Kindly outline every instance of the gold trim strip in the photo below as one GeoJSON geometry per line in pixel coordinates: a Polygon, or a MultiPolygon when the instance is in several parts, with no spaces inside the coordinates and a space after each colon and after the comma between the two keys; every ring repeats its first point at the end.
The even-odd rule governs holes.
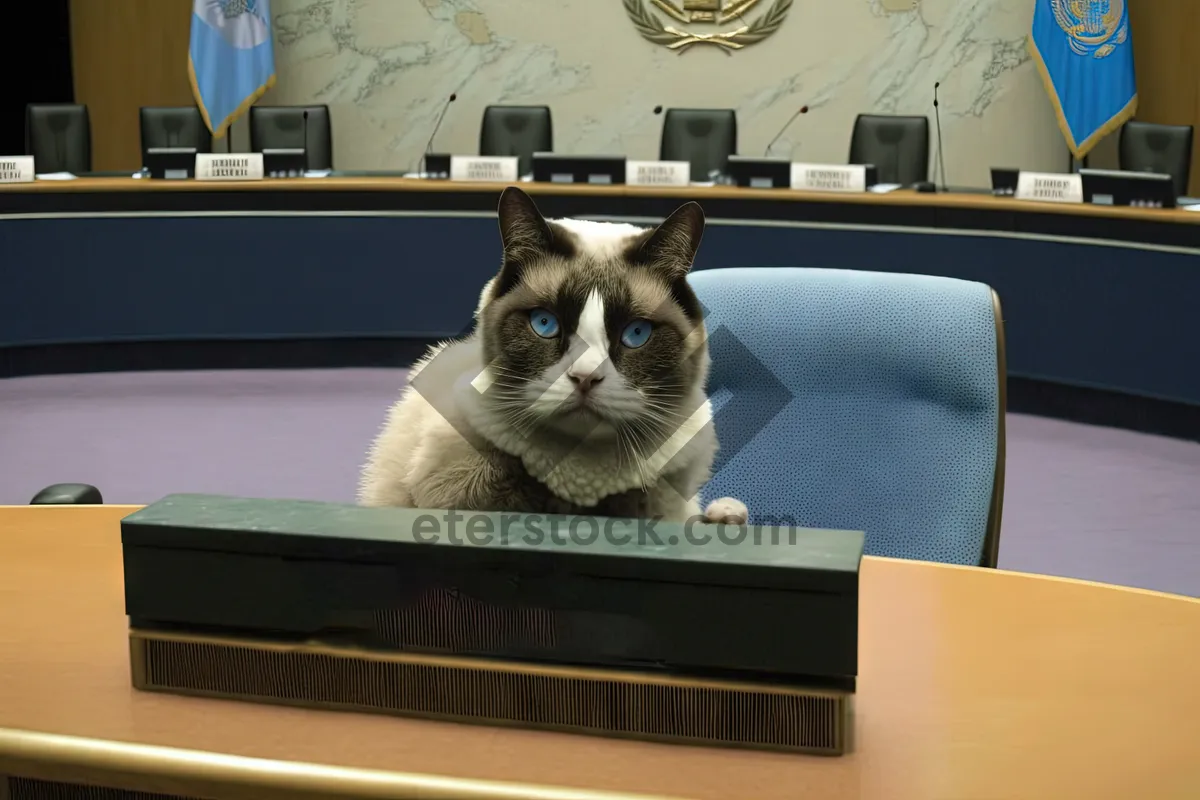
{"type": "MultiPolygon", "coordinates": [[[[139,690],[189,696],[318,709],[459,722],[489,726],[530,729],[606,738],[837,757],[852,751],[854,694],[850,691],[673,676],[598,668],[570,667],[396,651],[378,651],[316,643],[288,644],[258,640],[130,629],[133,686],[139,690]],[[609,686],[629,702],[639,691],[674,691],[693,697],[704,692],[761,703],[773,697],[788,705],[800,704],[803,709],[792,721],[796,725],[783,734],[770,725],[761,730],[755,726],[763,720],[741,719],[749,728],[736,727],[737,734],[711,730],[692,719],[697,728],[684,729],[628,726],[606,719],[528,717],[510,712],[471,711],[464,707],[412,705],[403,700],[379,703],[360,698],[338,698],[301,693],[285,696],[226,685],[201,686],[178,682],[168,674],[157,674],[150,646],[157,644],[210,647],[220,650],[305,658],[320,657],[350,665],[370,663],[422,670],[427,674],[438,671],[452,672],[469,683],[484,676],[497,680],[549,679],[573,686],[583,682],[609,686]]],[[[551,697],[558,697],[557,686],[546,689],[551,697]]]]}
{"type": "MultiPolygon", "coordinates": [[[[850,693],[836,690],[800,688],[783,685],[761,684],[742,681],[705,679],[572,666],[568,667],[507,661],[500,662],[488,659],[397,651],[379,651],[348,647],[336,647],[318,643],[288,644],[255,639],[150,631],[135,628],[130,630],[131,647],[138,656],[135,642],[139,640],[198,644],[281,653],[298,653],[339,658],[446,668],[498,671],[534,676],[570,678],[658,686],[668,688],[699,688],[767,694],[842,699],[850,693]]],[[[133,676],[145,678],[144,667],[139,665],[133,676]]]]}
{"type": "Polygon", "coordinates": [[[112,787],[132,791],[245,800],[292,800],[300,796],[309,800],[338,800],[387,797],[393,800],[682,800],[658,796],[602,792],[526,784],[508,783],[251,758],[223,754],[0,728],[0,775],[112,787]]]}
{"type": "MultiPolygon", "coordinates": [[[[838,757],[852,751],[853,693],[849,691],[627,672],[623,670],[567,667],[397,651],[374,651],[314,643],[284,644],[245,639],[137,630],[130,631],[133,686],[139,690],[264,704],[470,723],[493,727],[522,728],[603,738],[838,757]],[[616,721],[601,712],[599,717],[524,715],[511,709],[476,708],[477,697],[467,704],[417,703],[401,698],[332,697],[322,692],[277,694],[221,682],[205,687],[174,678],[171,667],[161,675],[153,664],[162,656],[171,664],[175,657],[150,651],[153,644],[200,646],[212,649],[206,656],[193,651],[187,656],[201,661],[220,652],[243,656],[250,654],[326,658],[328,668],[361,668],[370,662],[430,675],[441,672],[451,676],[451,687],[473,686],[480,678],[511,686],[526,686],[526,680],[550,679],[558,685],[544,687],[548,698],[561,700],[582,684],[613,687],[618,706],[645,701],[644,692],[675,692],[680,702],[699,697],[737,699],[752,716],[738,715],[731,728],[703,714],[685,714],[666,729],[644,719],[638,711],[631,720],[616,721]],[[766,723],[753,712],[773,704],[773,698],[797,715],[781,711],[776,723],[766,723]],[[787,720],[785,731],[777,728],[787,720]]],[[[342,677],[359,686],[358,679],[342,677]]]]}

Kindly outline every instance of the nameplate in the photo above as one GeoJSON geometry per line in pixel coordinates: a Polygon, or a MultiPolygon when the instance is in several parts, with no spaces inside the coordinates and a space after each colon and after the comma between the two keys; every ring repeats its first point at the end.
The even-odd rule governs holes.
{"type": "Polygon", "coordinates": [[[34,157],[26,155],[20,156],[0,156],[0,183],[21,183],[34,181],[35,175],[34,157]]]}
{"type": "Polygon", "coordinates": [[[866,167],[862,165],[828,165],[793,163],[791,167],[791,188],[798,190],[836,192],[866,192],[866,167]]]}
{"type": "Polygon", "coordinates": [[[263,180],[264,174],[263,153],[207,154],[196,154],[195,179],[206,181],[242,181],[263,180]]]}
{"type": "Polygon", "coordinates": [[[636,186],[688,186],[690,182],[690,163],[685,161],[644,161],[628,160],[626,164],[626,184],[636,186]]]}
{"type": "Polygon", "coordinates": [[[450,180],[457,181],[513,182],[518,180],[518,157],[452,156],[450,168],[450,180]]]}
{"type": "Polygon", "coordinates": [[[1021,171],[1019,175],[1015,195],[1016,199],[1025,200],[1068,203],[1083,203],[1082,177],[1078,174],[1039,173],[1021,171]]]}

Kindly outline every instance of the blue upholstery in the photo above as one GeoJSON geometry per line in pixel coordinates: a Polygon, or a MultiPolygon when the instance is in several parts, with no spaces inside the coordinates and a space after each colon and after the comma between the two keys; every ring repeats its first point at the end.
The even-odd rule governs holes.
{"type": "Polygon", "coordinates": [[[997,326],[991,289],[985,284],[941,277],[846,270],[779,268],[739,268],[695,271],[689,280],[704,305],[713,366],[709,384],[721,449],[703,500],[729,495],[747,503],[753,524],[783,524],[865,531],[867,554],[974,566],[986,560],[985,543],[1003,420],[998,374],[997,326]]]}

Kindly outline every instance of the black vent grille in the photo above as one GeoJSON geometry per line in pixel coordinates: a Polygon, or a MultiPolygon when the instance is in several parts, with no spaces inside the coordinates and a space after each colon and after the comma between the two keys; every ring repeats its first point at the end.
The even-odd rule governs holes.
{"type": "Polygon", "coordinates": [[[453,590],[434,590],[425,595],[412,607],[391,611],[380,611],[375,614],[376,630],[383,641],[396,647],[429,649],[450,652],[483,652],[552,650],[556,645],[554,613],[546,609],[534,607],[503,607],[488,604],[453,590]]]}
{"type": "Polygon", "coordinates": [[[133,634],[134,676],[139,688],[258,701],[503,724],[670,741],[840,754],[845,748],[849,698],[843,694],[787,688],[706,682],[604,671],[539,668],[531,665],[402,654],[345,652],[193,638],[155,638],[133,634]]]}
{"type": "Polygon", "coordinates": [[[8,777],[6,783],[8,792],[6,800],[198,800],[200,799],[180,796],[58,782],[16,777],[8,777]]]}

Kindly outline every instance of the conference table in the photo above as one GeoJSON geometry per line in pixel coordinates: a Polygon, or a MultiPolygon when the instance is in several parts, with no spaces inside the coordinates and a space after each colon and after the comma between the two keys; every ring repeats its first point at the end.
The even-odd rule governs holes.
{"type": "MultiPolygon", "coordinates": [[[[97,177],[0,185],[0,375],[54,371],[51,358],[73,348],[99,360],[114,351],[170,343],[372,343],[384,353],[398,342],[424,343],[460,334],[470,326],[479,291],[498,268],[500,249],[494,213],[502,184],[337,175],[326,177],[229,183],[97,177]]],[[[545,214],[654,224],[687,199],[700,202],[709,221],[695,267],[806,266],[935,274],[985,282],[997,291],[1004,306],[1009,376],[1200,406],[1200,336],[1196,335],[1195,298],[1200,297],[1200,212],[1022,201],[975,193],[824,193],[715,186],[669,188],[525,183],[545,214]]],[[[247,351],[228,349],[230,361],[247,351]]]]}
{"type": "Polygon", "coordinates": [[[64,782],[94,782],[132,790],[220,798],[330,797],[515,798],[594,800],[643,797],[706,799],[883,798],[890,800],[1001,798],[1194,798],[1200,795],[1200,693],[1196,680],[1200,641],[1200,600],[1010,572],[867,557],[861,568],[859,682],[855,700],[853,753],[827,757],[635,742],[587,736],[301,709],[143,693],[131,689],[119,522],[136,507],[121,506],[0,507],[0,774],[64,782]]]}

